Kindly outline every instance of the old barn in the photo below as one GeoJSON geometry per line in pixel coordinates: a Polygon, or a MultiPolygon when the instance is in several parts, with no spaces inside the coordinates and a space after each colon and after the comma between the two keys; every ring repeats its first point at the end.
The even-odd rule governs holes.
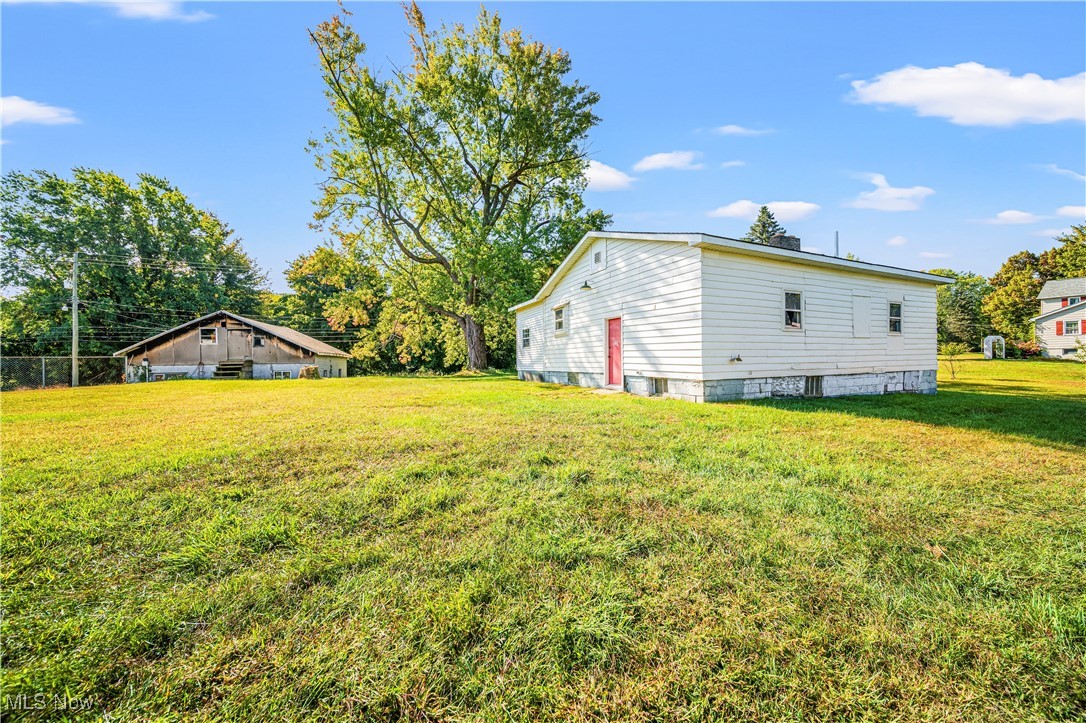
{"type": "Polygon", "coordinates": [[[125,377],[128,381],[157,381],[180,378],[286,379],[297,378],[303,366],[317,366],[322,377],[346,377],[346,361],[349,354],[296,330],[251,319],[220,310],[185,323],[120,350],[113,356],[124,357],[126,362],[125,377]]]}

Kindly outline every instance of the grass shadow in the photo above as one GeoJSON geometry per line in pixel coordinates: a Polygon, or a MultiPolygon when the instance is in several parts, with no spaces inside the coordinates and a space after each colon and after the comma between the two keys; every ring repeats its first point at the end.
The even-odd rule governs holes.
{"type": "MultiPolygon", "coordinates": [[[[1007,394],[976,390],[993,388],[985,385],[956,382],[954,389],[941,390],[935,395],[895,394],[880,396],[795,400],[760,400],[749,403],[770,405],[802,412],[835,412],[861,417],[903,421],[991,432],[1018,437],[1060,448],[1086,450],[1086,399],[1072,396],[1045,396],[1037,388],[1023,387],[1024,393],[1007,394]]],[[[999,387],[1004,390],[1014,387],[999,387]]]]}

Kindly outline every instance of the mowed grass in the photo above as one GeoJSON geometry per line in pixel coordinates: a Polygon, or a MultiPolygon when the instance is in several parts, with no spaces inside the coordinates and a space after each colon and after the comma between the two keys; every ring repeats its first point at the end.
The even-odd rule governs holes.
{"type": "Polygon", "coordinates": [[[1086,367],[1069,363],[968,361],[937,395],[700,405],[520,382],[509,376],[257,382],[181,382],[3,394],[3,688],[5,717],[135,720],[1014,720],[1082,720],[1086,706],[1086,367]],[[77,703],[83,711],[12,703],[19,694],[77,703]]]}

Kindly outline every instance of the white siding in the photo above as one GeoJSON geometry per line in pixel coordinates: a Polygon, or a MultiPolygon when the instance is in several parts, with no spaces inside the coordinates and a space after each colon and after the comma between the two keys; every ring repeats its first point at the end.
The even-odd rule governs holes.
{"type": "Polygon", "coordinates": [[[529,371],[565,371],[604,374],[606,362],[606,319],[622,317],[624,374],[687,379],[701,379],[700,250],[681,243],[654,241],[594,239],[546,299],[517,313],[517,369],[529,371]],[[565,334],[555,334],[553,318],[554,307],[567,303],[565,334]],[[530,328],[530,348],[523,349],[521,331],[530,328]],[[603,252],[601,268],[593,265],[595,251],[603,252]],[[580,290],[586,279],[593,288],[589,291],[580,290]]]}
{"type": "Polygon", "coordinates": [[[703,259],[703,288],[704,378],[708,380],[797,374],[820,375],[936,369],[935,285],[804,265],[706,250],[703,259]],[[803,330],[786,330],[783,325],[783,292],[800,291],[803,295],[803,330]],[[888,333],[888,303],[903,302],[903,333],[888,333]],[[739,354],[743,361],[731,362],[729,358],[739,354]]]}
{"type": "Polygon", "coordinates": [[[1035,323],[1035,330],[1037,342],[1048,356],[1059,357],[1063,356],[1072,357],[1074,352],[1065,355],[1064,350],[1074,350],[1078,339],[1086,340],[1086,336],[1083,332],[1086,325],[1086,304],[1066,307],[1066,312],[1055,317],[1043,320],[1035,323]],[[1056,321],[1062,321],[1066,330],[1066,321],[1079,320],[1079,333],[1075,335],[1064,334],[1056,335],[1056,321]]]}

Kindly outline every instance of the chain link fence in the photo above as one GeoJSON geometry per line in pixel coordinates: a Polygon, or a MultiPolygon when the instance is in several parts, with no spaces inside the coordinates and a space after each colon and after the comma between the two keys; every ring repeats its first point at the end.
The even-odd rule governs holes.
{"type": "MultiPolygon", "coordinates": [[[[45,388],[71,385],[71,357],[0,357],[0,389],[7,391],[19,389],[45,388]]],[[[79,358],[79,385],[86,386],[120,383],[124,382],[124,358],[89,356],[79,358]]]]}

